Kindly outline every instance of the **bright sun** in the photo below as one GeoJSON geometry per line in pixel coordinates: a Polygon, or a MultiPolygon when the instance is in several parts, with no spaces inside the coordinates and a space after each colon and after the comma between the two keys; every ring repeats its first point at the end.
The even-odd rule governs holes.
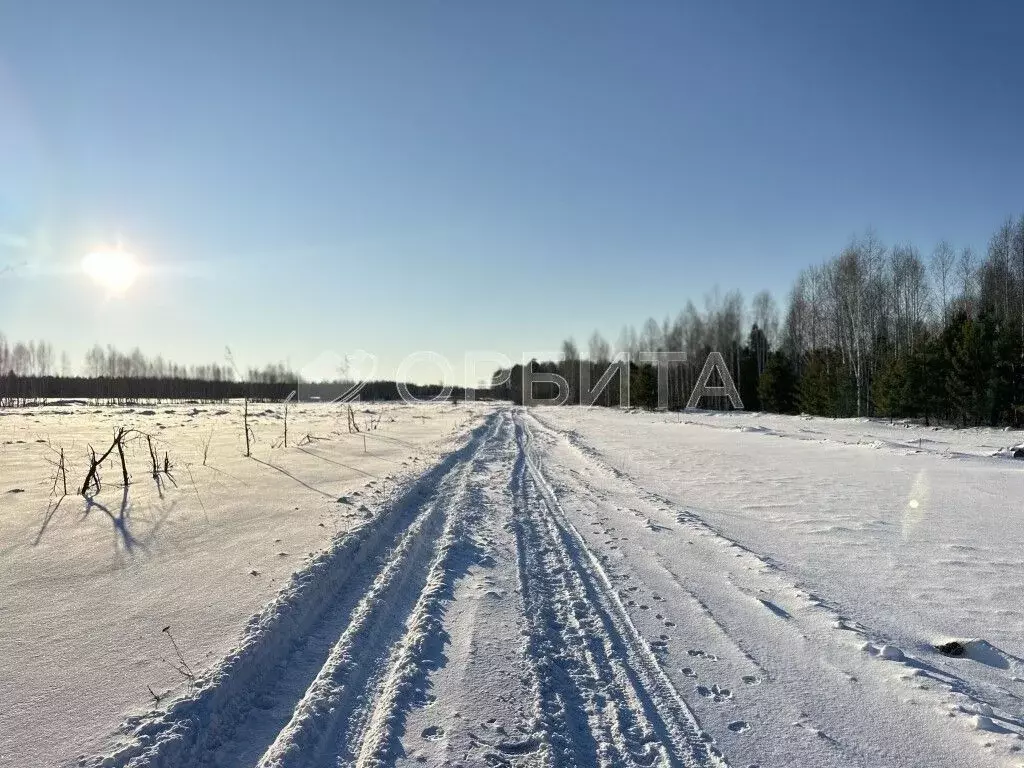
{"type": "Polygon", "coordinates": [[[134,255],[118,246],[117,248],[103,248],[90,253],[82,260],[82,269],[97,285],[107,289],[111,294],[123,294],[132,286],[138,277],[140,270],[138,262],[134,255]]]}

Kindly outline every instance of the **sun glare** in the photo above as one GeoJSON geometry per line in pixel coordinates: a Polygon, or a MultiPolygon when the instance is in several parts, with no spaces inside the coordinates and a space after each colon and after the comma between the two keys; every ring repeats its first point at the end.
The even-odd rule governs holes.
{"type": "Polygon", "coordinates": [[[90,253],[83,259],[82,269],[97,285],[106,289],[112,294],[123,294],[133,285],[138,277],[140,270],[138,262],[134,255],[118,247],[100,249],[90,253]]]}

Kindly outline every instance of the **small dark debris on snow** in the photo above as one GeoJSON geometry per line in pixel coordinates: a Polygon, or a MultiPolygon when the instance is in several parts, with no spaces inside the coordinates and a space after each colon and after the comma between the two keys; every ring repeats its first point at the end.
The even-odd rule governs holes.
{"type": "Polygon", "coordinates": [[[279,552],[278,555],[280,557],[286,557],[290,554],[287,552],[281,551],[283,552],[279,552]]]}
{"type": "Polygon", "coordinates": [[[965,654],[966,650],[963,644],[955,640],[936,645],[935,647],[938,652],[944,655],[952,657],[961,657],[965,654]]]}
{"type": "Polygon", "coordinates": [[[23,493],[26,491],[23,489],[19,488],[15,488],[8,491],[9,494],[18,494],[23,493]]]}
{"type": "Polygon", "coordinates": [[[250,571],[250,575],[255,577],[260,575],[261,571],[254,569],[250,571]]]}

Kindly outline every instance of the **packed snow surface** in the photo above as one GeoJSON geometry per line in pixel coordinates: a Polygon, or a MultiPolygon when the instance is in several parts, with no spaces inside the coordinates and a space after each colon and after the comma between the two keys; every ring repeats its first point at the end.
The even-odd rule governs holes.
{"type": "Polygon", "coordinates": [[[499,405],[368,406],[356,408],[357,434],[337,406],[299,406],[290,412],[289,447],[282,446],[283,408],[256,408],[254,457],[242,457],[241,408],[169,407],[140,410],[47,407],[0,413],[0,765],[183,766],[491,765],[496,766],[1021,766],[1024,758],[1024,462],[1010,458],[1021,433],[738,413],[633,413],[597,408],[518,409],[499,405]],[[80,485],[87,443],[98,448],[120,424],[151,432],[174,462],[174,481],[157,484],[146,470],[149,454],[137,445],[128,495],[110,467],[94,504],[53,493],[54,461],[62,446],[80,485]]]}

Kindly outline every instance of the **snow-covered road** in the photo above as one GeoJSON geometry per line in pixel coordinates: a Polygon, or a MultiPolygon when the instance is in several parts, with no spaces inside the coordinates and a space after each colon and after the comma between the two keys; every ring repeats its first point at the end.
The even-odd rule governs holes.
{"type": "Polygon", "coordinates": [[[163,710],[131,719],[109,753],[83,762],[93,766],[563,765],[568,766],[913,766],[1020,765],[1024,686],[1022,660],[988,643],[969,645],[966,657],[948,660],[925,647],[898,647],[883,631],[848,616],[841,601],[798,585],[785,565],[730,537],[681,501],[646,484],[567,422],[565,413],[502,408],[488,413],[466,441],[360,526],[341,535],[252,620],[235,651],[202,676],[196,690],[163,710]]]}
{"type": "Polygon", "coordinates": [[[598,557],[566,516],[532,457],[528,418],[504,409],[489,416],[462,447],[417,481],[387,510],[339,540],[254,621],[240,647],[206,676],[198,690],[162,712],[132,722],[129,743],[94,762],[98,765],[294,766],[381,765],[412,757],[416,762],[497,764],[722,765],[712,738],[703,732],[657,657],[658,647],[642,634],[598,557]]]}

